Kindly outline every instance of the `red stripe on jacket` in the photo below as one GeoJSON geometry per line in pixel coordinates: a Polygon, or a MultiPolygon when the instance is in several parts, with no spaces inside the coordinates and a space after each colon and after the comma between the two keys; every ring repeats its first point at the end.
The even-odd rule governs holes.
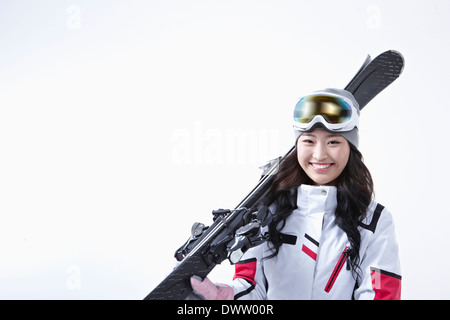
{"type": "Polygon", "coordinates": [[[239,278],[249,281],[255,285],[256,285],[255,278],[257,262],[256,259],[248,259],[250,260],[241,261],[235,264],[235,272],[234,279],[239,278]]]}
{"type": "Polygon", "coordinates": [[[371,268],[372,287],[375,293],[374,300],[400,300],[401,294],[401,276],[379,269],[375,268],[371,268]]]}

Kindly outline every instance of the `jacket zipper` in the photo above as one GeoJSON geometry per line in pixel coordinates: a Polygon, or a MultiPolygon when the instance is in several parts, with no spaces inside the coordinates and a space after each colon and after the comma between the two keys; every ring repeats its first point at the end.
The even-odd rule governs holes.
{"type": "Polygon", "coordinates": [[[347,259],[347,251],[349,248],[349,246],[346,246],[339,259],[329,279],[325,288],[325,292],[329,293],[333,286],[341,270],[347,259]]]}

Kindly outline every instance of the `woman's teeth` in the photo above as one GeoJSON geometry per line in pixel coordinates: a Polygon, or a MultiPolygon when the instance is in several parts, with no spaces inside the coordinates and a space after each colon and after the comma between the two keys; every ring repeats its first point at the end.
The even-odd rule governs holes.
{"type": "Polygon", "coordinates": [[[312,166],[316,169],[324,169],[328,168],[333,164],[317,164],[311,163],[312,166]]]}

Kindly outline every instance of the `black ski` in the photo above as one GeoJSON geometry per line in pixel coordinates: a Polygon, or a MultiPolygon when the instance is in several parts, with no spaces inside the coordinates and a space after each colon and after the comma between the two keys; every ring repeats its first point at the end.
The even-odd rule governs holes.
{"type": "Polygon", "coordinates": [[[371,61],[369,55],[368,57],[360,70],[344,89],[352,93],[359,105],[361,111],[371,100],[400,76],[404,66],[404,60],[402,55],[398,51],[390,50],[381,54],[371,61]]]}
{"type": "MultiPolygon", "coordinates": [[[[213,223],[208,228],[199,223],[193,224],[192,234],[184,246],[176,251],[175,256],[180,263],[155,289],[146,296],[143,300],[182,300],[191,297],[192,290],[190,284],[191,276],[196,275],[205,278],[216,265],[228,258],[233,262],[237,259],[230,254],[238,252],[264,241],[259,234],[253,232],[263,225],[267,225],[271,218],[266,216],[266,211],[261,206],[270,189],[274,176],[278,170],[280,160],[294,150],[293,146],[284,156],[269,162],[260,180],[254,189],[238,204],[234,210],[221,210],[213,211],[214,217],[213,223]]],[[[354,77],[344,89],[352,93],[362,109],[379,93],[395,80],[403,70],[403,58],[400,53],[391,50],[383,53],[372,60],[369,55],[354,77]]]]}
{"type": "Polygon", "coordinates": [[[279,158],[270,162],[266,167],[259,182],[256,186],[237,206],[234,210],[224,210],[220,209],[213,212],[214,216],[214,221],[210,227],[205,227],[201,224],[197,223],[194,224],[191,231],[192,235],[185,245],[176,251],[175,257],[182,262],[150,293],[143,300],[179,300],[188,299],[191,293],[190,279],[194,274],[203,278],[207,276],[214,267],[219,264],[228,257],[228,252],[227,248],[234,240],[236,231],[240,228],[248,225],[255,221],[249,219],[252,215],[262,203],[269,191],[274,176],[279,168],[279,158]]]}

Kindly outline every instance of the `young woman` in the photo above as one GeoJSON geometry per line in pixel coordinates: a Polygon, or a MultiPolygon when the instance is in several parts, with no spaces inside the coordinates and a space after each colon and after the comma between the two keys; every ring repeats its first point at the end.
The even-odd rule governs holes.
{"type": "Polygon", "coordinates": [[[271,195],[267,200],[274,220],[264,231],[268,233],[269,241],[248,250],[235,266],[235,276],[231,286],[213,283],[208,279],[191,278],[192,287],[197,294],[208,299],[400,299],[401,281],[398,252],[392,216],[384,207],[373,200],[373,183],[370,173],[362,161],[362,156],[358,149],[359,106],[350,92],[337,89],[326,89],[302,98],[294,109],[294,127],[296,135],[296,149],[282,160],[279,171],[272,186],[271,195]]]}

